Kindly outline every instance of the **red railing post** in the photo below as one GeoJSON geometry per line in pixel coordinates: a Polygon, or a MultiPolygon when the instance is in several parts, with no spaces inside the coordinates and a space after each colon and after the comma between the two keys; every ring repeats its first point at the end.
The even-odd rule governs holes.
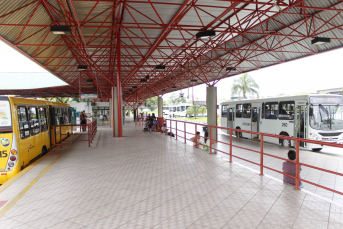
{"type": "Polygon", "coordinates": [[[231,164],[232,160],[232,153],[233,155],[232,150],[232,129],[230,129],[230,159],[229,161],[231,164]]]}
{"type": "Polygon", "coordinates": [[[170,120],[170,137],[172,137],[172,132],[171,119],[170,120]]]}
{"type": "Polygon", "coordinates": [[[264,151],[263,153],[264,149],[263,136],[264,135],[261,135],[260,150],[260,175],[263,175],[263,157],[264,151]]]}
{"type": "Polygon", "coordinates": [[[299,185],[300,172],[299,159],[299,141],[297,138],[296,143],[296,173],[295,186],[295,190],[300,190],[299,185]]]}
{"type": "Polygon", "coordinates": [[[186,145],[186,122],[184,122],[184,142],[186,145]]]}
{"type": "Polygon", "coordinates": [[[177,141],[177,120],[175,121],[176,127],[176,132],[175,137],[177,141]]]}
{"type": "Polygon", "coordinates": [[[209,133],[209,137],[210,135],[209,139],[210,145],[209,143],[210,147],[210,154],[212,154],[212,128],[213,127],[209,126],[210,130],[209,133]]]}
{"type": "Polygon", "coordinates": [[[90,146],[90,142],[91,144],[90,139],[90,124],[87,124],[88,128],[88,136],[89,148],[90,146]]]}
{"type": "MultiPolygon", "coordinates": [[[[197,138],[197,123],[195,123],[195,137],[197,138]]],[[[198,139],[196,139],[196,140],[197,140],[198,139]]]]}
{"type": "Polygon", "coordinates": [[[62,148],[62,136],[61,125],[59,126],[60,132],[60,148],[62,148]]]}

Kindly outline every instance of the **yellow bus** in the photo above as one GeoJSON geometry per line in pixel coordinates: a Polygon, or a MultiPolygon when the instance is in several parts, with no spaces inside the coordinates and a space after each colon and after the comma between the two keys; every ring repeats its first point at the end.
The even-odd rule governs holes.
{"type": "MultiPolygon", "coordinates": [[[[68,125],[71,121],[71,112],[69,104],[57,103],[48,101],[28,99],[16,97],[12,97],[0,96],[0,182],[1,185],[18,173],[34,159],[45,154],[53,145],[53,136],[55,136],[55,143],[60,142],[60,131],[58,127],[55,134],[52,133],[52,125],[68,125]]],[[[72,133],[72,126],[65,126],[61,128],[62,134],[62,138],[66,138],[68,133],[72,133]]]]}

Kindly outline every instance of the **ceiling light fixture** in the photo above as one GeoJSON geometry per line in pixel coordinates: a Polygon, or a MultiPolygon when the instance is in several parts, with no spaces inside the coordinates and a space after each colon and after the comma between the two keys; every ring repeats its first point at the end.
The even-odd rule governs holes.
{"type": "Polygon", "coordinates": [[[56,35],[70,33],[71,29],[69,26],[51,26],[50,29],[51,32],[56,35]]]}
{"type": "Polygon", "coordinates": [[[136,86],[131,87],[135,89],[138,87],[136,86]]]}
{"type": "Polygon", "coordinates": [[[197,82],[197,80],[196,79],[192,79],[189,81],[193,82],[197,82]]]}
{"type": "Polygon", "coordinates": [[[231,70],[235,71],[237,69],[233,67],[228,67],[227,66],[226,71],[231,71],[231,70]]]}
{"type": "Polygon", "coordinates": [[[93,82],[95,80],[91,79],[87,79],[87,82],[93,82]]]}
{"type": "Polygon", "coordinates": [[[86,69],[88,68],[87,65],[80,65],[76,68],[80,71],[88,70],[86,69]]]}
{"type": "Polygon", "coordinates": [[[205,30],[207,31],[202,31],[197,33],[196,36],[197,39],[207,39],[211,37],[216,35],[216,32],[213,30],[205,30]]]}
{"type": "Polygon", "coordinates": [[[154,68],[157,70],[165,70],[165,65],[158,65],[154,68]]]}
{"type": "Polygon", "coordinates": [[[330,38],[317,37],[313,39],[312,38],[311,43],[315,45],[319,45],[323,44],[328,43],[331,41],[330,38]]]}

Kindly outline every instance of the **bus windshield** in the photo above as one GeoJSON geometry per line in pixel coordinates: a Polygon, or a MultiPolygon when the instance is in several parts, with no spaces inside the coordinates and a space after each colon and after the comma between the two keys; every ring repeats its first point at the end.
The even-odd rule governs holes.
{"type": "Polygon", "coordinates": [[[318,130],[339,130],[343,129],[343,105],[324,105],[318,104],[320,105],[311,105],[310,108],[310,116],[309,118],[311,127],[318,130]]]}
{"type": "Polygon", "coordinates": [[[0,131],[6,129],[12,129],[11,114],[10,102],[7,100],[0,100],[0,131]]]}

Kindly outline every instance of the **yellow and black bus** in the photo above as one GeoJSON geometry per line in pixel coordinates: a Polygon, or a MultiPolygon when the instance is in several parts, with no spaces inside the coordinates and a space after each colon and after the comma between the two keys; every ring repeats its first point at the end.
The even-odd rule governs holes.
{"type": "MultiPolygon", "coordinates": [[[[71,120],[71,113],[70,106],[66,104],[40,100],[28,99],[16,97],[12,97],[0,96],[0,182],[1,185],[18,173],[34,159],[45,154],[53,145],[53,135],[56,143],[60,142],[60,131],[58,127],[55,134],[52,133],[52,125],[69,125],[71,120]]],[[[66,126],[61,128],[63,138],[67,137],[67,133],[72,133],[72,126],[66,126]]]]}

